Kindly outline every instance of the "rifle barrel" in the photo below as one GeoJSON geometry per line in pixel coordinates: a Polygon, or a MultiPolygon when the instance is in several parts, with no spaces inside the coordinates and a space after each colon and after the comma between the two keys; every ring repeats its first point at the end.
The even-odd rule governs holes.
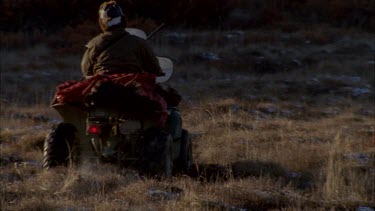
{"type": "Polygon", "coordinates": [[[166,23],[162,23],[159,27],[152,32],[146,39],[147,40],[154,36],[165,24],[166,23]]]}

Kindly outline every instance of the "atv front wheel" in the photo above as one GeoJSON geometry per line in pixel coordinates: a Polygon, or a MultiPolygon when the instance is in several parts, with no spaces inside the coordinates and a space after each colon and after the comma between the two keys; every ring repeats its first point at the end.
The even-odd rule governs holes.
{"type": "Polygon", "coordinates": [[[67,166],[68,164],[72,164],[76,162],[77,154],[78,154],[77,143],[75,143],[75,132],[77,131],[74,125],[67,123],[60,123],[53,126],[50,132],[47,136],[44,143],[44,148],[43,167],[47,169],[56,166],[62,165],[67,166]]]}

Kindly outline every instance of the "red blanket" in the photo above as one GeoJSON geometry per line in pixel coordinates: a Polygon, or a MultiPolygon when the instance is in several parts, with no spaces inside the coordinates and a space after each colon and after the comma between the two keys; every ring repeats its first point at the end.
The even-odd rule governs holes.
{"type": "Polygon", "coordinates": [[[149,100],[157,103],[160,110],[158,111],[159,115],[159,124],[164,125],[167,118],[167,103],[165,98],[161,90],[163,90],[159,85],[155,83],[155,75],[147,73],[143,73],[141,74],[117,74],[111,75],[97,74],[90,78],[86,80],[82,81],[69,81],[59,85],[54,99],[53,104],[59,103],[61,104],[72,103],[85,104],[88,96],[89,96],[96,92],[98,87],[103,83],[111,83],[125,87],[130,86],[134,88],[135,86],[138,95],[148,98],[149,100]]]}

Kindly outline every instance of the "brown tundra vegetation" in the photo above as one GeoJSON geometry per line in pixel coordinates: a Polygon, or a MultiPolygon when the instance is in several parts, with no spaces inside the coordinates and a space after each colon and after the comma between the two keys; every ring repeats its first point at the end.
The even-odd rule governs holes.
{"type": "MultiPolygon", "coordinates": [[[[84,43],[99,31],[95,24],[87,22],[48,34],[39,32],[1,32],[0,158],[0,210],[375,210],[375,73],[374,68],[375,42],[373,33],[354,27],[338,27],[326,24],[277,23],[271,27],[231,30],[166,29],[153,38],[150,43],[158,55],[172,57],[175,62],[175,73],[167,84],[177,89],[183,98],[180,106],[184,126],[193,134],[194,173],[187,175],[177,175],[167,180],[140,177],[136,170],[123,168],[109,164],[54,168],[47,171],[42,168],[43,142],[51,126],[61,121],[60,117],[49,105],[58,84],[67,80],[77,80],[81,79],[80,62],[84,43]]],[[[153,21],[137,20],[130,24],[149,30],[155,26],[153,21]]]]}

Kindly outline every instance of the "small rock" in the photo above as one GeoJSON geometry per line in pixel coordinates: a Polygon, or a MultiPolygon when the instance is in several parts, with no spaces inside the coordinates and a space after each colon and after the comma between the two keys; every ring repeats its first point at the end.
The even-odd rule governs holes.
{"type": "Polygon", "coordinates": [[[255,95],[248,95],[244,96],[244,98],[245,100],[254,101],[258,99],[259,98],[255,95]]]}
{"type": "Polygon", "coordinates": [[[233,32],[229,32],[224,35],[225,38],[228,39],[237,38],[243,35],[245,33],[242,31],[231,31],[233,32]]]}
{"type": "Polygon", "coordinates": [[[372,93],[370,92],[372,91],[368,88],[364,88],[354,87],[356,88],[352,88],[351,93],[353,97],[357,97],[362,96],[368,94],[372,93]]]}
{"type": "Polygon", "coordinates": [[[254,194],[262,200],[273,200],[274,198],[273,194],[271,192],[263,191],[256,190],[255,189],[254,194]]]}
{"type": "Polygon", "coordinates": [[[338,105],[340,103],[340,99],[338,97],[334,96],[330,96],[330,97],[326,99],[326,105],[333,106],[338,105]]]}
{"type": "Polygon", "coordinates": [[[359,85],[362,79],[358,76],[350,76],[342,75],[340,76],[325,76],[321,77],[318,79],[315,78],[307,82],[307,85],[314,90],[318,91],[318,93],[326,92],[330,91],[337,92],[351,93],[352,87],[355,87],[359,85]]]}
{"type": "Polygon", "coordinates": [[[357,208],[356,207],[356,211],[375,211],[375,209],[371,207],[363,206],[361,206],[357,208]]]}
{"type": "Polygon", "coordinates": [[[296,178],[301,177],[302,174],[297,172],[288,172],[287,174],[287,178],[296,178]]]}
{"type": "Polygon", "coordinates": [[[302,66],[303,65],[302,62],[297,59],[294,59],[293,58],[292,63],[298,66],[302,66]]]}
{"type": "Polygon", "coordinates": [[[296,188],[303,189],[308,189],[313,187],[313,179],[312,175],[308,173],[292,172],[288,172],[286,175],[286,177],[287,181],[292,183],[296,188]]]}
{"type": "Polygon", "coordinates": [[[372,159],[375,159],[370,156],[365,154],[357,153],[348,153],[350,154],[346,154],[345,157],[351,159],[364,166],[368,164],[372,161],[374,160],[372,159]]]}
{"type": "Polygon", "coordinates": [[[0,164],[1,166],[6,165],[10,163],[13,163],[22,161],[22,158],[15,156],[8,156],[4,157],[0,157],[0,164]]]}
{"type": "Polygon", "coordinates": [[[171,187],[170,190],[160,190],[152,188],[148,190],[148,194],[151,198],[151,199],[155,201],[170,200],[174,200],[179,198],[183,192],[183,190],[177,187],[171,187]]]}
{"type": "Polygon", "coordinates": [[[353,84],[358,83],[361,81],[361,77],[357,76],[343,76],[345,75],[338,77],[338,80],[340,80],[344,82],[353,83],[353,84]]]}
{"type": "Polygon", "coordinates": [[[207,132],[198,131],[194,131],[189,133],[192,139],[200,138],[201,137],[205,135],[206,133],[207,132]]]}
{"type": "Polygon", "coordinates": [[[231,108],[231,111],[232,113],[236,113],[241,110],[241,107],[237,105],[233,105],[231,108]]]}
{"type": "Polygon", "coordinates": [[[267,106],[269,107],[265,107],[258,109],[262,112],[268,114],[275,114],[277,112],[277,108],[273,106],[267,106]]]}
{"type": "Polygon", "coordinates": [[[5,98],[1,98],[1,103],[5,104],[9,104],[11,102],[9,100],[5,98]]]}
{"type": "Polygon", "coordinates": [[[52,74],[48,72],[40,72],[39,74],[43,76],[51,76],[52,74]]]}
{"type": "Polygon", "coordinates": [[[58,118],[53,118],[48,121],[51,123],[56,124],[61,122],[62,120],[58,118]]]}
{"type": "Polygon", "coordinates": [[[279,100],[275,97],[270,96],[267,96],[263,97],[263,100],[274,103],[278,101],[279,100]]]}
{"type": "Polygon", "coordinates": [[[48,122],[50,119],[48,117],[41,115],[36,115],[32,117],[33,122],[48,122]]]}
{"type": "Polygon", "coordinates": [[[19,162],[15,162],[14,165],[15,168],[26,167],[32,166],[35,167],[40,167],[41,165],[42,164],[36,161],[31,160],[29,161],[19,162]]]}
{"type": "Polygon", "coordinates": [[[173,43],[174,44],[181,44],[185,43],[186,39],[187,39],[187,35],[183,33],[171,32],[173,33],[169,33],[165,35],[164,36],[168,38],[169,42],[173,43]]]}
{"type": "Polygon", "coordinates": [[[218,55],[210,52],[206,52],[199,54],[198,57],[199,58],[203,60],[210,61],[220,61],[221,59],[218,55]]]}
{"type": "Polygon", "coordinates": [[[22,75],[22,78],[25,79],[29,79],[34,78],[34,75],[26,73],[22,75]]]}
{"type": "Polygon", "coordinates": [[[255,128],[251,125],[243,124],[235,122],[233,122],[229,125],[234,129],[239,130],[252,130],[255,128]]]}
{"type": "Polygon", "coordinates": [[[292,111],[283,109],[283,110],[280,111],[281,115],[285,117],[289,117],[293,116],[294,113],[292,111]]]}
{"type": "MultiPolygon", "coordinates": [[[[292,108],[299,109],[304,109],[305,107],[306,106],[300,103],[294,103],[290,106],[292,106],[292,108]]],[[[302,101],[304,101],[308,99],[306,96],[301,96],[300,99],[302,101]]]]}
{"type": "Polygon", "coordinates": [[[261,119],[266,118],[267,118],[267,115],[264,113],[260,111],[254,110],[250,110],[249,112],[250,114],[255,116],[259,118],[263,118],[261,119]]]}
{"type": "Polygon", "coordinates": [[[11,183],[22,179],[21,175],[16,173],[16,172],[7,173],[3,172],[0,175],[0,181],[5,182],[11,182],[11,183]]]}
{"type": "Polygon", "coordinates": [[[333,116],[339,114],[339,109],[335,107],[331,108],[328,108],[324,110],[321,111],[321,115],[322,114],[326,116],[333,116]]]}
{"type": "Polygon", "coordinates": [[[325,53],[329,54],[333,52],[332,51],[331,49],[324,49],[320,52],[325,53]]]}
{"type": "Polygon", "coordinates": [[[362,108],[360,111],[361,114],[371,116],[375,115],[375,113],[374,109],[362,108]]]}
{"type": "Polygon", "coordinates": [[[359,133],[366,134],[366,135],[375,137],[375,130],[373,129],[364,129],[366,128],[358,130],[359,133]]]}

